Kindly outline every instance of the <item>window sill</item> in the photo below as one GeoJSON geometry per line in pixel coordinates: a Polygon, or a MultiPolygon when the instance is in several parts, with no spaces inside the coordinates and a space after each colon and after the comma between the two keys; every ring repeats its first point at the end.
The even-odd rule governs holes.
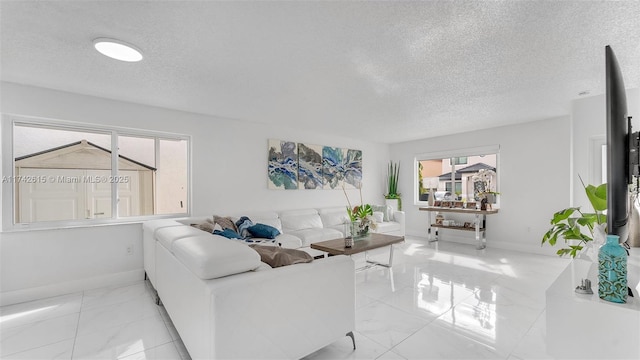
{"type": "Polygon", "coordinates": [[[2,229],[0,233],[14,233],[36,231],[44,231],[70,229],[85,228],[89,228],[124,225],[140,224],[146,221],[165,219],[177,219],[186,218],[190,216],[189,214],[169,214],[167,215],[161,215],[142,217],[133,217],[129,219],[111,219],[98,221],[69,223],[44,223],[22,224],[14,224],[2,229]]]}

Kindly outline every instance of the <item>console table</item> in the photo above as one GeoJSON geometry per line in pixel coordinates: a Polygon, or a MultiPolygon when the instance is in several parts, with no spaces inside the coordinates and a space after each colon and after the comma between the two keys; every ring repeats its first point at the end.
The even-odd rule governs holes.
{"type": "Polygon", "coordinates": [[[420,207],[419,211],[426,211],[428,216],[428,230],[427,230],[429,242],[438,241],[438,229],[443,228],[455,230],[470,231],[475,231],[475,237],[477,244],[476,249],[484,249],[486,246],[486,238],[485,234],[486,230],[486,215],[496,214],[499,210],[498,209],[488,210],[483,210],[460,208],[428,207],[420,207]],[[469,214],[470,215],[475,215],[475,226],[473,227],[449,226],[433,223],[431,217],[432,212],[469,214]],[[435,239],[432,239],[432,228],[435,228],[435,239]]]}

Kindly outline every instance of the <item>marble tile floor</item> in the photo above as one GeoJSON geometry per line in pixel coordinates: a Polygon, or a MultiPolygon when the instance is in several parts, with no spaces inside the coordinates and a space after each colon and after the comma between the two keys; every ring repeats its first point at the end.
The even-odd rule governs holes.
{"type": "MultiPolygon", "coordinates": [[[[566,259],[489,248],[477,251],[472,245],[443,242],[426,244],[424,240],[408,237],[405,243],[395,246],[393,270],[377,267],[356,273],[356,351],[352,350],[350,339],[346,337],[307,356],[306,360],[333,359],[550,359],[545,350],[545,290],[568,263],[566,259]]],[[[153,292],[147,282],[142,281],[117,287],[92,290],[0,308],[0,359],[191,359],[163,307],[155,306],[153,292]]],[[[380,249],[368,256],[385,263],[388,259],[388,250],[380,249]]],[[[358,266],[365,261],[363,256],[354,257],[358,266]]]]}

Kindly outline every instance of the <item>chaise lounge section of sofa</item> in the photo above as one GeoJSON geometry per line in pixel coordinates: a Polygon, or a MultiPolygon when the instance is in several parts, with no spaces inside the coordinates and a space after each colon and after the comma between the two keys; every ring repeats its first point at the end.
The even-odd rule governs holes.
{"type": "Polygon", "coordinates": [[[261,262],[258,253],[245,244],[203,231],[174,220],[154,220],[143,224],[145,270],[190,354],[195,359],[298,359],[352,333],[355,328],[355,286],[354,263],[349,257],[341,256],[317,259],[308,263],[273,268],[261,262]]]}

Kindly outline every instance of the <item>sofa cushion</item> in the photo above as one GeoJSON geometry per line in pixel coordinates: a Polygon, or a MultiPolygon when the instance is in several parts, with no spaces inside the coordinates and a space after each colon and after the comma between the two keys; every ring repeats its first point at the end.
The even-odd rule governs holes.
{"type": "Polygon", "coordinates": [[[194,223],[190,223],[190,227],[191,226],[195,228],[209,233],[213,233],[214,230],[223,230],[221,226],[220,225],[213,222],[213,219],[209,218],[204,221],[194,223]]]}
{"type": "Polygon", "coordinates": [[[312,243],[328,240],[343,238],[344,236],[341,231],[335,229],[329,228],[315,228],[313,229],[304,229],[291,232],[287,234],[293,235],[301,239],[303,247],[308,247],[312,243]]]}
{"type": "Polygon", "coordinates": [[[278,213],[273,211],[246,211],[236,214],[230,214],[232,219],[233,218],[236,220],[243,216],[247,216],[249,218],[255,223],[260,223],[272,226],[276,228],[282,232],[282,225],[278,213]]]}
{"type": "Polygon", "coordinates": [[[342,207],[323,208],[318,210],[324,227],[330,227],[334,228],[338,225],[350,222],[346,206],[342,207]]]}
{"type": "Polygon", "coordinates": [[[254,237],[270,239],[275,239],[281,232],[276,228],[262,223],[258,223],[254,225],[247,228],[247,231],[254,237]]]}
{"type": "Polygon", "coordinates": [[[293,249],[289,249],[271,246],[250,245],[260,256],[262,262],[266,263],[273,268],[290,265],[301,263],[307,263],[313,261],[313,257],[304,251],[293,249]]]}
{"type": "Polygon", "coordinates": [[[296,236],[290,234],[286,234],[282,233],[276,237],[275,242],[275,243],[280,245],[281,247],[295,249],[302,247],[302,240],[296,236]]]}
{"type": "Polygon", "coordinates": [[[375,231],[377,233],[383,233],[398,232],[402,230],[400,223],[396,222],[383,222],[381,223],[377,223],[376,225],[377,227],[375,231]]]}
{"type": "Polygon", "coordinates": [[[260,256],[257,252],[240,242],[233,241],[217,235],[204,234],[204,235],[183,238],[175,241],[173,245],[173,250],[176,257],[197,276],[202,279],[212,279],[249,271],[256,269],[261,266],[260,256]]]}
{"type": "Polygon", "coordinates": [[[184,224],[174,220],[170,219],[161,219],[157,220],[144,221],[142,228],[150,234],[155,235],[157,230],[162,228],[180,226],[184,225],[184,224]]]}
{"type": "Polygon", "coordinates": [[[238,231],[234,221],[231,217],[225,217],[214,215],[213,218],[214,223],[218,224],[224,229],[230,229],[236,232],[238,231]]]}
{"type": "Polygon", "coordinates": [[[384,213],[379,211],[374,211],[372,215],[376,223],[382,223],[384,220],[384,213]]]}
{"type": "Polygon", "coordinates": [[[280,217],[282,224],[284,232],[287,232],[305,229],[318,228],[322,228],[323,226],[322,221],[316,209],[307,209],[305,210],[301,210],[287,211],[280,213],[280,217]]]}
{"type": "Polygon", "coordinates": [[[156,238],[168,251],[173,251],[172,247],[174,242],[178,240],[186,237],[203,235],[203,231],[190,226],[184,225],[179,225],[181,226],[176,226],[161,228],[156,231],[156,238]]]}

